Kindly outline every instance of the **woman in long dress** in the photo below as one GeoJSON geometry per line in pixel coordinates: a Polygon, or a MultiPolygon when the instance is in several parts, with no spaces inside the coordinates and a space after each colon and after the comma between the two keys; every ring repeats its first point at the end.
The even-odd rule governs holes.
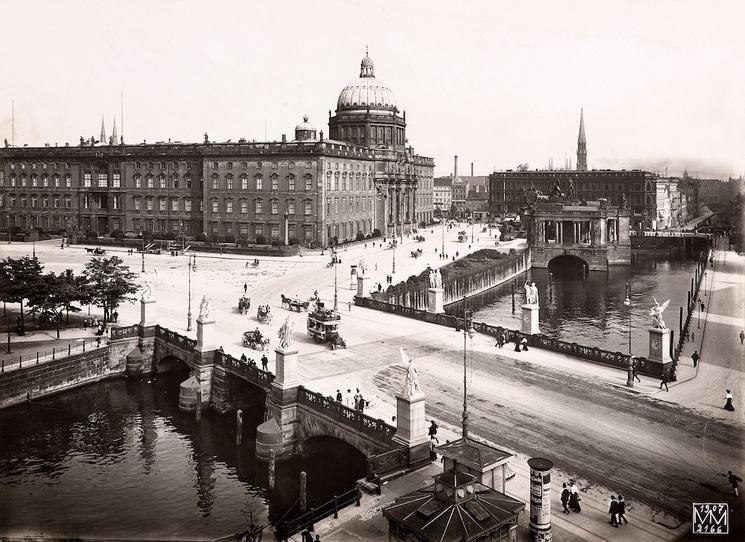
{"type": "Polygon", "coordinates": [[[733,405],[733,397],[730,390],[728,388],[726,391],[724,409],[728,410],[729,411],[734,411],[735,409],[733,405]]]}

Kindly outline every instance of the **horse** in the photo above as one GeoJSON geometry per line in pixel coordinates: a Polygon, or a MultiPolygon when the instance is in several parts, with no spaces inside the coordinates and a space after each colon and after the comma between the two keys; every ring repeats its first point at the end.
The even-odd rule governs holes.
{"type": "Polygon", "coordinates": [[[283,294],[281,294],[281,305],[284,309],[284,307],[290,308],[292,300],[288,297],[287,297],[283,294]]]}

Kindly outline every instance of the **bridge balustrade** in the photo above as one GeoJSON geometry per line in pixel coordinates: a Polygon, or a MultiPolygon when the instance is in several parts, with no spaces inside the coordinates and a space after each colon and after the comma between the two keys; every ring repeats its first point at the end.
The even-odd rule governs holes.
{"type": "Polygon", "coordinates": [[[158,325],[156,328],[156,337],[164,341],[168,344],[187,351],[192,351],[196,348],[197,340],[184,336],[158,325]]]}
{"type": "Polygon", "coordinates": [[[274,374],[260,369],[254,365],[250,365],[220,351],[215,351],[215,363],[220,364],[229,372],[261,387],[268,390],[275,378],[274,374]]]}
{"type": "Polygon", "coordinates": [[[112,327],[110,333],[110,340],[114,340],[127,338],[139,336],[140,330],[140,324],[133,324],[128,326],[112,327]]]}
{"type": "Polygon", "coordinates": [[[374,482],[379,481],[380,477],[392,472],[403,469],[408,468],[409,464],[409,448],[406,446],[402,446],[367,458],[367,479],[374,482]]]}
{"type": "Polygon", "coordinates": [[[375,419],[361,412],[345,406],[332,398],[327,397],[299,386],[298,391],[298,402],[314,410],[330,417],[342,424],[352,428],[371,438],[389,444],[397,430],[380,419],[375,419]]]}

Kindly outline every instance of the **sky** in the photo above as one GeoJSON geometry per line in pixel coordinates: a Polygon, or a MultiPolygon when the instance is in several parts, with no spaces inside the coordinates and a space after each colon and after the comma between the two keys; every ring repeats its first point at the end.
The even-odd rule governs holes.
{"type": "Polygon", "coordinates": [[[377,78],[389,85],[407,118],[407,137],[417,153],[435,158],[435,175],[451,174],[454,154],[459,155],[459,174],[467,174],[473,161],[476,176],[526,163],[532,168],[544,168],[552,157],[555,168],[575,160],[580,108],[584,108],[589,168],[642,168],[679,175],[684,169],[704,177],[723,177],[745,173],[745,40],[742,33],[745,5],[742,1],[487,1],[267,1],[171,0],[27,1],[0,0],[2,19],[0,56],[0,138],[11,140],[11,105],[15,106],[15,145],[76,144],[79,138],[99,134],[102,114],[109,134],[114,117],[121,131],[120,99],[123,92],[125,142],[202,141],[205,131],[212,140],[279,140],[307,115],[318,130],[328,133],[328,115],[344,86],[359,76],[359,65],[368,45],[377,78]]]}

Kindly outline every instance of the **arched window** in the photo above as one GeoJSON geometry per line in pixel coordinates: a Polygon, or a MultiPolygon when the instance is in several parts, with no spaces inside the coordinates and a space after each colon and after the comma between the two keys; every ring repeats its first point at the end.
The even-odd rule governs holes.
{"type": "Polygon", "coordinates": [[[255,189],[258,190],[262,190],[263,188],[263,179],[261,174],[257,174],[255,177],[255,189]]]}
{"type": "Polygon", "coordinates": [[[226,177],[226,189],[228,190],[232,190],[233,188],[233,175],[231,174],[227,174],[226,177]]]}
{"type": "Polygon", "coordinates": [[[184,178],[185,180],[186,187],[187,189],[191,189],[192,187],[192,178],[191,174],[187,173],[184,178]]]}
{"type": "Polygon", "coordinates": [[[172,198],[171,201],[171,211],[174,212],[178,212],[179,210],[179,199],[177,198],[172,198]]]}
{"type": "Polygon", "coordinates": [[[241,183],[241,190],[248,190],[248,178],[246,174],[242,174],[240,177],[241,183]]]}
{"type": "Polygon", "coordinates": [[[31,175],[31,186],[34,187],[38,187],[38,177],[35,173],[31,175]]]}
{"type": "Polygon", "coordinates": [[[212,189],[214,190],[218,190],[219,188],[219,177],[217,174],[213,174],[211,177],[212,183],[212,189]]]}
{"type": "Polygon", "coordinates": [[[179,187],[179,178],[178,174],[173,174],[172,177],[172,186],[174,189],[178,189],[179,187]]]}
{"type": "Polygon", "coordinates": [[[305,184],[305,191],[309,191],[313,189],[313,178],[311,174],[307,174],[304,176],[305,184]]]}
{"type": "Polygon", "coordinates": [[[275,199],[271,199],[271,214],[274,215],[278,215],[279,213],[279,200],[275,199]]]}
{"type": "Polygon", "coordinates": [[[304,212],[305,216],[312,215],[312,200],[310,199],[305,199],[304,202],[304,212]]]}
{"type": "Polygon", "coordinates": [[[329,171],[327,172],[326,185],[326,190],[329,191],[331,190],[331,171],[329,171]]]}
{"type": "Polygon", "coordinates": [[[279,190],[278,181],[278,177],[276,174],[272,174],[271,177],[271,189],[274,191],[279,190]]]}
{"type": "Polygon", "coordinates": [[[159,176],[159,183],[160,189],[165,189],[167,188],[167,184],[166,175],[162,173],[159,176]]]}
{"type": "Polygon", "coordinates": [[[232,198],[227,198],[225,201],[225,212],[229,214],[233,212],[233,202],[232,198]]]}
{"type": "Polygon", "coordinates": [[[287,202],[287,206],[288,214],[291,215],[295,215],[295,200],[293,199],[288,199],[287,202]]]}
{"type": "Polygon", "coordinates": [[[255,200],[255,214],[257,215],[261,215],[263,211],[263,200],[259,198],[255,200]]]}
{"type": "Polygon", "coordinates": [[[342,190],[345,191],[347,190],[347,174],[348,173],[344,172],[342,174],[342,190]]]}
{"type": "Polygon", "coordinates": [[[216,214],[219,213],[219,200],[215,198],[211,200],[212,213],[216,214]]]}
{"type": "Polygon", "coordinates": [[[152,175],[153,174],[148,174],[146,178],[146,180],[147,188],[150,189],[154,188],[154,179],[152,175]]]}
{"type": "Polygon", "coordinates": [[[290,191],[294,191],[296,187],[296,178],[294,174],[290,174],[287,178],[288,184],[288,190],[290,191]]]}
{"type": "Polygon", "coordinates": [[[135,189],[136,188],[142,188],[142,182],[141,175],[139,174],[135,174],[133,178],[134,180],[135,189]]]}

